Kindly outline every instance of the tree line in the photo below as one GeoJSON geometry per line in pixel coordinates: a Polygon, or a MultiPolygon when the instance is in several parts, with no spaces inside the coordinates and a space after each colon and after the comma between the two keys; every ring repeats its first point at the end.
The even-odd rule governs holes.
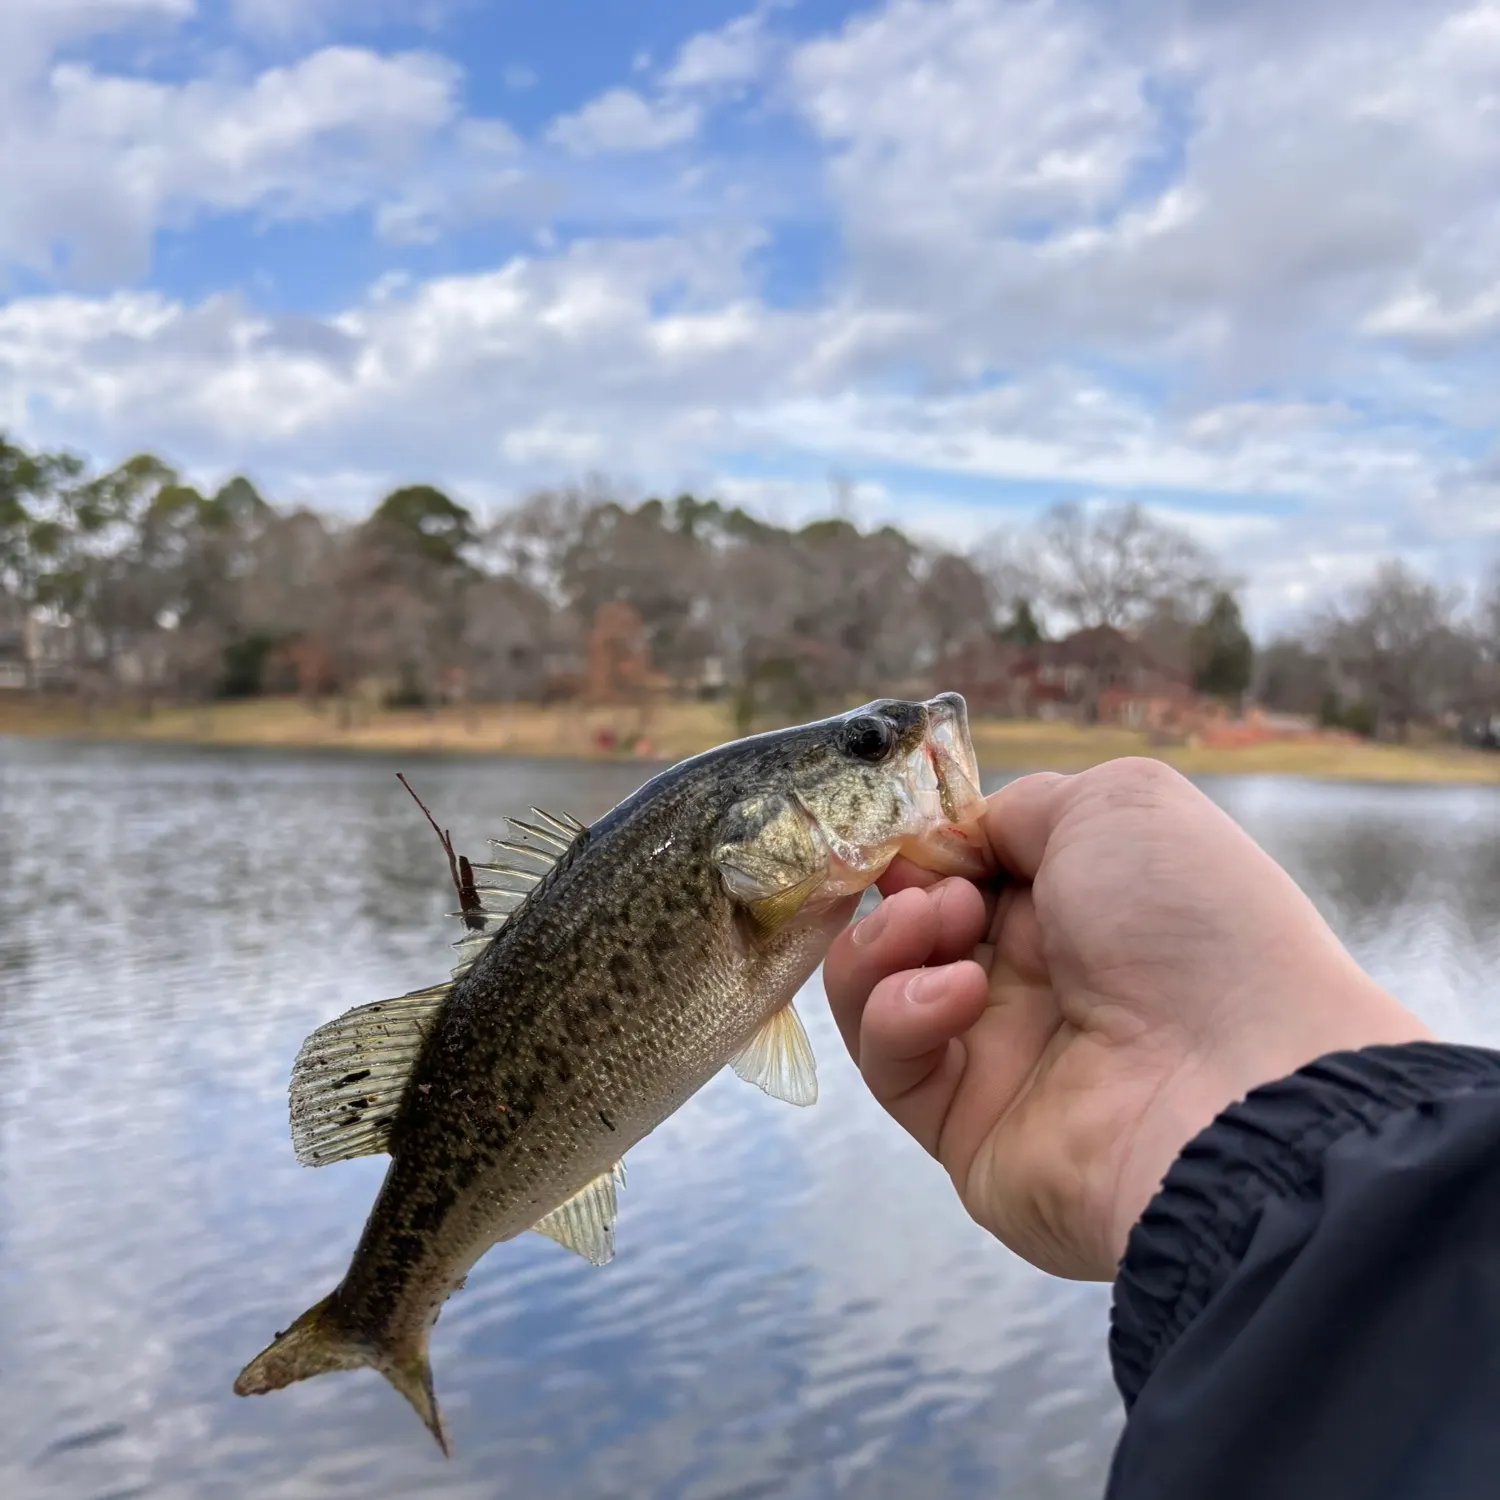
{"type": "Polygon", "coordinates": [[[445,700],[535,701],[575,689],[590,630],[603,605],[625,602],[639,619],[646,655],[670,692],[726,692],[747,724],[761,713],[795,716],[832,701],[929,684],[960,651],[1032,647],[1045,637],[1101,625],[1129,631],[1165,666],[1206,692],[1398,737],[1412,725],[1490,716],[1500,644],[1500,588],[1466,600],[1397,560],[1257,652],[1243,627],[1234,581],[1191,534],[1134,506],[1057,505],[1032,525],[996,534],[969,551],[942,549],[889,525],[863,530],[838,514],[790,528],[691,493],[628,505],[597,484],[542,490],[487,518],[429,484],[396,488],[359,520],[273,504],[243,477],[205,495],[155,455],[139,455],[100,473],[69,453],[32,450],[0,435],[0,652],[27,637],[46,648],[22,653],[83,694],[197,701],[297,689],[346,701],[356,684],[377,683],[389,702],[429,706],[445,700]]]}

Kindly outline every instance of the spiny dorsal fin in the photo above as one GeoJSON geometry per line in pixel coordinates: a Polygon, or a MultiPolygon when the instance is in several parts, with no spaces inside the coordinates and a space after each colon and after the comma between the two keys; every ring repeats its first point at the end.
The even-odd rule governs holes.
{"type": "Polygon", "coordinates": [[[387,1150],[390,1124],[399,1107],[415,1059],[451,987],[445,984],[355,1008],[316,1030],[303,1043],[293,1067],[290,1092],[292,1142],[299,1162],[312,1167],[387,1150]]]}
{"type": "Polygon", "coordinates": [[[452,972],[456,978],[471,966],[502,925],[517,910],[588,833],[585,825],[566,815],[558,817],[532,807],[537,824],[512,818],[506,819],[517,838],[489,841],[497,856],[492,862],[472,864],[483,927],[469,929],[453,946],[462,957],[452,972]]]}
{"type": "Polygon", "coordinates": [[[756,1085],[772,1096],[798,1106],[807,1106],[816,1102],[818,1092],[815,1059],[809,1040],[793,1005],[789,1003],[765,1022],[743,1048],[730,1061],[731,1068],[743,1079],[756,1085]]]}
{"type": "Polygon", "coordinates": [[[596,1266],[607,1264],[614,1256],[614,1227],[617,1213],[616,1188],[625,1185],[625,1166],[622,1159],[533,1226],[534,1231],[552,1239],[596,1266]]]}

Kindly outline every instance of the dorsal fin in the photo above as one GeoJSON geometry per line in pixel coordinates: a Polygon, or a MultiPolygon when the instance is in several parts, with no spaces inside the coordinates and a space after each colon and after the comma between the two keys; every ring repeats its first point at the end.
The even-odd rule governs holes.
{"type": "Polygon", "coordinates": [[[583,843],[588,832],[587,826],[566,815],[558,817],[533,807],[529,810],[538,821],[534,824],[513,818],[506,819],[516,838],[489,841],[497,856],[491,862],[472,864],[483,927],[471,928],[453,945],[462,957],[452,972],[455,978],[467,971],[503,924],[510,918],[583,843]]]}
{"type": "Polygon", "coordinates": [[[452,986],[444,984],[354,1008],[308,1035],[293,1065],[290,1092],[291,1132],[297,1158],[303,1165],[316,1166],[363,1155],[378,1154],[388,1148],[390,1124],[399,1107],[415,1059],[452,986]]]}

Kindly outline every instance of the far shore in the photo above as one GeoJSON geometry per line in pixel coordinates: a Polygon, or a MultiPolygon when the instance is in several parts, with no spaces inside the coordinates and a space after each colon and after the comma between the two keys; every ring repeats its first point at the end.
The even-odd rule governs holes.
{"type": "MultiPolygon", "coordinates": [[[[0,697],[0,735],[115,741],[167,741],[202,745],[661,762],[672,762],[737,736],[728,706],[716,703],[669,703],[646,709],[578,706],[484,705],[422,710],[357,709],[350,719],[334,706],[283,698],[220,702],[205,706],[159,708],[146,716],[139,707],[85,710],[72,700],[34,699],[17,694],[0,697]]],[[[1119,728],[1051,722],[978,718],[972,726],[976,752],[985,771],[1079,770],[1119,756],[1151,755],[1191,775],[1280,775],[1348,781],[1445,784],[1500,784],[1500,755],[1439,743],[1397,746],[1318,736],[1276,740],[1238,747],[1156,743],[1146,734],[1119,728]]]]}

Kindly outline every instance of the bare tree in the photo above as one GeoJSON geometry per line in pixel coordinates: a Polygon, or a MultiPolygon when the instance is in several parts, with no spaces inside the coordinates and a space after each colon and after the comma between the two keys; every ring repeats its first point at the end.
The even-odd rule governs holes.
{"type": "Polygon", "coordinates": [[[1141,624],[1155,609],[1170,601],[1189,619],[1201,616],[1219,580],[1210,556],[1187,532],[1150,517],[1139,505],[1129,504],[1095,509],[1072,502],[1057,505],[1041,519],[1031,557],[1040,596],[1047,607],[1080,628],[1105,625],[1121,628],[1141,624]]]}
{"type": "Polygon", "coordinates": [[[984,583],[988,608],[992,618],[1003,623],[1012,621],[1022,614],[1030,617],[1042,601],[1039,595],[1041,566],[1037,538],[1033,531],[1011,527],[993,531],[981,540],[970,555],[969,560],[984,583]]]}
{"type": "Polygon", "coordinates": [[[1324,653],[1294,636],[1282,636],[1257,654],[1252,687],[1253,697],[1267,709],[1284,713],[1310,716],[1322,713],[1332,688],[1329,661],[1324,653]]]}
{"type": "Polygon", "coordinates": [[[586,511],[561,561],[560,582],[566,603],[588,621],[608,602],[628,603],[645,626],[648,650],[654,665],[685,681],[701,663],[704,641],[695,606],[708,592],[709,559],[699,539],[671,524],[666,508],[659,500],[650,500],[632,511],[612,500],[586,511]]]}
{"type": "Polygon", "coordinates": [[[458,656],[466,677],[466,692],[474,698],[491,701],[539,700],[543,696],[553,613],[544,597],[515,577],[482,575],[472,580],[465,590],[458,656]]]}
{"type": "Polygon", "coordinates": [[[987,636],[993,624],[990,590],[978,568],[967,557],[945,552],[925,557],[917,588],[928,651],[934,660],[941,660],[960,648],[987,636]]]}
{"type": "Polygon", "coordinates": [[[518,504],[502,512],[481,532],[478,553],[490,571],[516,579],[558,606],[564,604],[563,573],[567,556],[577,545],[584,519],[591,509],[609,497],[578,486],[532,492],[518,504]]]}
{"type": "Polygon", "coordinates": [[[1344,605],[1324,612],[1315,635],[1332,662],[1373,714],[1378,737],[1404,739],[1412,723],[1437,718],[1469,690],[1477,660],[1477,645],[1458,623],[1459,596],[1421,576],[1400,559],[1383,563],[1369,582],[1354,591],[1344,605]]]}
{"type": "Polygon", "coordinates": [[[322,622],[327,605],[327,590],[334,571],[340,544],[337,535],[312,511],[301,509],[273,516],[250,544],[248,567],[240,583],[237,602],[242,628],[279,637],[290,637],[315,631],[322,622]]]}

